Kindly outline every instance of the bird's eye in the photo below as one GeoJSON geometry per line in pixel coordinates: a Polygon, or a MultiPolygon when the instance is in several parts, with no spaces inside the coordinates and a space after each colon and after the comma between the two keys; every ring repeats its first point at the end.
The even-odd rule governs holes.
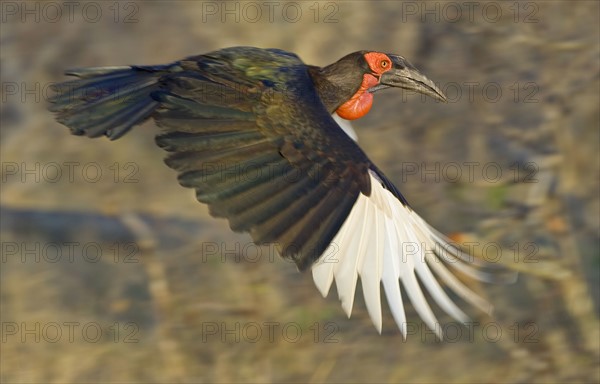
{"type": "Polygon", "coordinates": [[[386,60],[382,60],[380,66],[383,68],[387,68],[389,64],[390,63],[386,60]]]}

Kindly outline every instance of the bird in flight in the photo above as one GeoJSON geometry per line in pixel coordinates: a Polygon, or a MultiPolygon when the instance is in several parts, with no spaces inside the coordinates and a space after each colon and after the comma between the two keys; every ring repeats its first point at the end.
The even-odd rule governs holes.
{"type": "Polygon", "coordinates": [[[178,172],[178,181],[182,186],[195,189],[197,199],[209,206],[211,215],[228,219],[231,230],[249,233],[256,244],[274,243],[280,256],[293,260],[301,271],[311,269],[315,284],[323,296],[327,295],[334,280],[344,312],[350,317],[359,275],[368,313],[376,329],[382,333],[381,284],[393,317],[401,333],[406,337],[407,323],[401,290],[408,297],[424,323],[442,338],[441,328],[425,296],[425,290],[441,309],[460,322],[468,322],[468,317],[449,296],[448,291],[489,314],[491,306],[464,284],[458,276],[484,281],[491,281],[487,263],[463,252],[416,214],[398,190],[358,146],[355,135],[347,121],[360,118],[369,112],[375,92],[388,88],[399,88],[427,95],[441,101],[447,100],[438,87],[401,56],[370,51],[352,53],[325,67],[307,65],[295,54],[277,49],[233,47],[191,57],[166,65],[86,68],[65,72],[78,78],[55,85],[51,108],[59,122],[69,127],[72,134],[117,139],[137,125],[152,117],[161,130],[155,142],[168,153],[165,163],[178,172]]]}

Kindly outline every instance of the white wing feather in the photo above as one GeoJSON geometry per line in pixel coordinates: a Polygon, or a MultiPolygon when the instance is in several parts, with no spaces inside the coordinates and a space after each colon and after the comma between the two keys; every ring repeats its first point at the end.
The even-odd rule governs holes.
{"type": "Polygon", "coordinates": [[[468,302],[488,313],[492,310],[491,305],[468,288],[454,276],[444,264],[449,264],[452,268],[476,279],[487,281],[489,276],[468,264],[478,265],[469,256],[450,244],[446,238],[431,227],[411,209],[403,205],[392,193],[385,189],[377,178],[371,173],[371,197],[360,194],[351,212],[332,242],[335,253],[318,261],[312,268],[314,281],[321,294],[326,296],[334,279],[343,308],[347,315],[351,315],[358,276],[360,276],[367,310],[376,329],[381,332],[382,322],[380,292],[380,283],[382,283],[393,317],[402,335],[406,337],[407,328],[406,317],[401,292],[401,283],[418,314],[432,331],[442,338],[441,328],[423,293],[423,286],[442,310],[461,322],[468,322],[468,317],[450,298],[438,281],[442,281],[446,287],[468,302]],[[441,248],[445,252],[433,252],[441,248]]]}

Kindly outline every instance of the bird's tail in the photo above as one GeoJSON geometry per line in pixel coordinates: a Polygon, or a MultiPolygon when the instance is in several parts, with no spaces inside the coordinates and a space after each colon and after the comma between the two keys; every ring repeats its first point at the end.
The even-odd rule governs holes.
{"type": "Polygon", "coordinates": [[[175,65],[151,66],[102,67],[78,69],[67,71],[66,75],[75,76],[79,79],[56,84],[52,88],[56,93],[49,101],[53,104],[48,108],[55,113],[59,122],[69,127],[73,134],[91,137],[107,136],[112,140],[119,138],[134,126],[143,122],[151,116],[159,103],[152,98],[152,92],[161,89],[160,80],[162,76],[167,75],[175,65]]]}

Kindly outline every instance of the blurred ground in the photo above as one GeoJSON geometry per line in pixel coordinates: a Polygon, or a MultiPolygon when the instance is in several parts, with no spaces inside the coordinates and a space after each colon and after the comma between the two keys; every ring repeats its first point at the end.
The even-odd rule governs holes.
{"type": "Polygon", "coordinates": [[[161,2],[1,2],[0,64],[2,81],[1,148],[1,377],[2,382],[362,382],[600,382],[598,312],[600,281],[599,216],[599,97],[600,92],[599,3],[594,1],[458,2],[336,1],[308,2],[161,2]],[[295,52],[307,63],[325,65],[354,50],[371,49],[402,54],[445,90],[451,101],[444,105],[412,95],[389,92],[376,95],[372,113],[355,124],[363,149],[400,188],[419,213],[439,230],[484,244],[498,244],[504,249],[503,258],[523,272],[515,285],[477,287],[497,306],[494,319],[469,311],[476,323],[470,328],[457,326],[445,318],[447,341],[437,342],[407,307],[412,334],[404,342],[387,312],[381,337],[372,327],[359,291],[351,320],[345,318],[334,291],[324,300],[314,288],[310,274],[299,274],[293,265],[277,258],[269,248],[255,248],[246,235],[230,233],[226,221],[212,219],[189,190],[181,188],[152,141],[157,127],[148,122],[116,142],[73,137],[45,109],[50,84],[64,79],[62,72],[69,67],[167,63],[188,56],[235,45],[283,48],[295,52]]]}

